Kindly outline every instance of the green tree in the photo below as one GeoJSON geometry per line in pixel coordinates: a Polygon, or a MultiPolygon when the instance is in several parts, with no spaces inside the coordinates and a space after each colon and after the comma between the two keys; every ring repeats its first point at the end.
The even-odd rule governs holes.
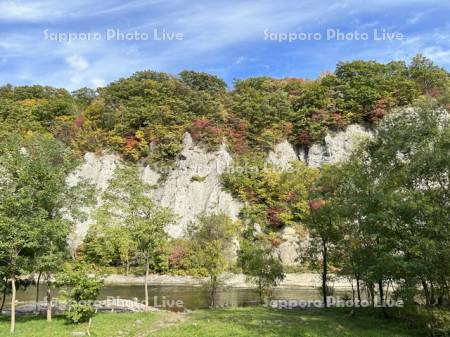
{"type": "Polygon", "coordinates": [[[417,82],[420,88],[423,93],[431,95],[435,95],[443,92],[448,84],[449,78],[449,74],[445,69],[441,68],[433,63],[434,62],[421,54],[417,54],[412,60],[409,66],[409,70],[410,76],[413,80],[417,82]]]}
{"type": "Polygon", "coordinates": [[[427,104],[394,114],[382,122],[375,137],[357,151],[343,167],[346,173],[338,189],[340,207],[346,219],[343,231],[345,237],[342,248],[348,252],[349,262],[358,268],[364,262],[365,270],[362,277],[367,285],[377,284],[380,301],[386,300],[385,285],[395,281],[402,285],[398,291],[407,303],[412,303],[418,287],[422,287],[429,308],[448,299],[448,276],[449,256],[447,247],[449,242],[448,211],[449,196],[448,192],[449,142],[449,124],[447,112],[434,105],[427,104]]]}
{"type": "Polygon", "coordinates": [[[0,183],[0,258],[6,266],[8,276],[12,284],[12,299],[11,332],[15,327],[15,310],[16,280],[19,275],[36,271],[36,261],[40,270],[48,273],[52,271],[54,264],[53,257],[64,252],[72,222],[65,215],[69,214],[76,217],[76,204],[71,197],[74,187],[69,187],[66,183],[67,176],[73,170],[75,162],[69,150],[59,142],[51,138],[37,135],[24,139],[13,137],[7,141],[0,144],[0,168],[2,175],[0,183]]]}
{"type": "Polygon", "coordinates": [[[343,99],[337,107],[346,112],[351,120],[360,121],[364,119],[375,122],[383,117],[392,107],[410,104],[418,94],[417,87],[414,81],[409,78],[407,65],[403,62],[390,62],[386,64],[378,63],[374,61],[366,61],[359,60],[350,62],[338,62],[335,73],[338,80],[337,85],[337,90],[343,99]]]}
{"type": "Polygon", "coordinates": [[[89,229],[82,246],[83,252],[87,261],[104,266],[115,265],[119,262],[124,267],[125,275],[129,274],[131,262],[136,254],[136,248],[132,233],[131,228],[122,223],[112,211],[110,203],[107,202],[94,211],[93,217],[94,223],[89,229]]]}
{"type": "Polygon", "coordinates": [[[234,239],[237,232],[237,225],[228,217],[224,214],[206,214],[199,216],[197,221],[190,224],[188,230],[188,234],[193,244],[195,263],[200,267],[205,269],[209,277],[209,289],[210,305],[213,309],[216,305],[216,295],[219,284],[219,277],[229,266],[229,262],[226,253],[232,249],[234,239]]]}
{"type": "Polygon", "coordinates": [[[138,166],[130,165],[123,165],[116,170],[103,197],[104,202],[103,209],[103,217],[106,213],[108,218],[112,219],[116,226],[128,227],[131,234],[125,238],[125,242],[116,243],[121,251],[119,253],[129,255],[129,248],[134,250],[138,259],[142,264],[145,269],[145,302],[147,308],[148,306],[148,280],[150,269],[158,270],[161,266],[161,257],[164,256],[164,247],[168,236],[164,228],[175,221],[175,217],[169,209],[157,207],[149,196],[153,187],[145,183],[140,178],[138,166]],[[132,239],[133,244],[128,246],[132,239]]]}
{"type": "Polygon", "coordinates": [[[312,188],[310,193],[309,210],[309,214],[304,218],[304,222],[309,230],[310,240],[306,251],[301,251],[300,256],[310,262],[310,266],[321,271],[322,287],[321,288],[324,306],[327,307],[327,296],[329,295],[328,280],[329,269],[336,244],[340,241],[341,237],[340,233],[341,219],[335,203],[335,196],[338,180],[333,168],[326,166],[322,168],[321,175],[312,188]]]}
{"type": "Polygon", "coordinates": [[[103,285],[103,281],[96,275],[92,271],[88,266],[79,263],[72,265],[66,265],[64,269],[57,276],[56,284],[59,288],[67,286],[68,290],[62,290],[63,296],[68,301],[69,307],[65,314],[67,319],[74,323],[80,323],[89,321],[88,334],[92,318],[96,312],[92,302],[96,300],[103,285]]]}
{"type": "Polygon", "coordinates": [[[258,291],[260,303],[262,304],[265,296],[270,297],[272,289],[278,285],[280,281],[284,280],[285,275],[283,271],[283,266],[280,259],[276,256],[272,245],[254,241],[241,241],[241,248],[239,252],[239,258],[240,264],[244,272],[252,282],[256,283],[258,291]]]}
{"type": "Polygon", "coordinates": [[[179,74],[181,81],[186,84],[194,90],[205,91],[212,93],[220,93],[225,94],[227,86],[225,82],[221,79],[216,76],[212,75],[202,72],[198,72],[186,70],[179,74]]]}

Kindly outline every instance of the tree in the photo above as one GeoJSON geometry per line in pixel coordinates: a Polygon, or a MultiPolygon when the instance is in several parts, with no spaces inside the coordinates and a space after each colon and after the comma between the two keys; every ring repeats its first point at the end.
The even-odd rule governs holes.
{"type": "Polygon", "coordinates": [[[87,330],[88,336],[92,318],[96,312],[92,302],[96,300],[103,285],[103,281],[99,277],[92,273],[92,270],[86,265],[78,263],[74,265],[66,265],[63,271],[58,274],[56,285],[59,287],[67,287],[70,289],[62,291],[68,302],[68,309],[65,314],[68,320],[74,323],[80,323],[89,321],[88,332],[87,330]]]}
{"type": "Polygon", "coordinates": [[[408,273],[409,284],[417,282],[422,285],[429,306],[434,306],[436,299],[431,294],[440,293],[441,300],[448,296],[448,274],[449,256],[447,246],[450,239],[449,228],[449,206],[450,199],[448,182],[450,161],[448,154],[449,146],[449,124],[448,113],[435,105],[427,103],[410,111],[397,114],[388,119],[380,129],[377,136],[365,151],[370,155],[372,168],[377,169],[382,165],[386,167],[383,178],[395,189],[391,192],[391,205],[396,223],[392,235],[396,240],[396,249],[402,252],[404,273],[408,273]]]}
{"type": "Polygon", "coordinates": [[[10,289],[9,288],[8,276],[5,268],[3,267],[5,266],[0,266],[0,292],[2,296],[2,300],[0,306],[0,314],[2,313],[5,303],[7,294],[8,294],[10,289]]]}
{"type": "Polygon", "coordinates": [[[116,265],[119,263],[124,267],[125,274],[128,276],[131,262],[136,253],[136,248],[131,229],[119,220],[111,210],[112,205],[107,202],[95,210],[93,217],[94,222],[90,228],[83,242],[82,250],[87,261],[103,266],[116,265]]]}
{"type": "Polygon", "coordinates": [[[338,180],[332,167],[325,166],[322,170],[321,175],[312,188],[310,193],[309,210],[309,214],[304,218],[304,222],[308,228],[310,237],[309,244],[306,251],[301,251],[300,256],[307,260],[313,268],[321,270],[322,288],[321,288],[324,306],[327,307],[327,296],[329,295],[328,282],[328,271],[333,250],[337,242],[341,239],[340,230],[341,219],[337,210],[335,202],[335,194],[338,180]]]}
{"type": "Polygon", "coordinates": [[[279,282],[283,280],[285,276],[283,270],[283,266],[280,260],[274,253],[273,247],[269,244],[265,244],[257,241],[241,241],[241,248],[239,252],[239,259],[241,267],[250,280],[256,283],[258,291],[260,303],[262,304],[265,296],[270,296],[272,288],[277,286],[279,282]]]}
{"type": "Polygon", "coordinates": [[[75,204],[69,204],[73,199],[69,198],[73,189],[66,185],[67,176],[74,166],[75,162],[69,150],[64,147],[60,142],[43,136],[31,136],[25,139],[14,137],[0,144],[0,169],[2,177],[0,181],[0,258],[5,267],[12,286],[12,298],[11,333],[15,328],[15,310],[16,280],[19,275],[35,271],[35,261],[41,261],[40,267],[49,273],[51,257],[56,251],[60,252],[64,251],[71,223],[64,215],[70,210],[75,209],[75,204]]]}
{"type": "Polygon", "coordinates": [[[209,277],[209,289],[210,305],[213,309],[216,305],[216,295],[219,284],[219,276],[228,269],[229,264],[226,253],[232,248],[234,237],[237,232],[237,224],[224,214],[204,214],[199,216],[197,221],[190,224],[188,230],[188,235],[193,244],[195,262],[200,267],[205,269],[209,277]]]}
{"type": "Polygon", "coordinates": [[[398,218],[394,207],[398,203],[400,198],[396,191],[398,187],[393,176],[388,176],[386,168],[389,164],[383,169],[374,166],[381,164],[376,164],[370,154],[372,144],[370,140],[361,150],[356,151],[344,168],[345,172],[349,172],[342,181],[339,192],[342,212],[346,215],[345,227],[341,232],[347,235],[345,242],[356,244],[349,248],[355,260],[351,261],[358,268],[358,258],[362,257],[364,261],[364,271],[363,278],[371,293],[372,300],[374,304],[374,285],[378,286],[379,301],[382,306],[383,315],[388,316],[384,305],[386,300],[384,289],[385,285],[398,275],[402,271],[401,254],[398,248],[400,229],[398,218]],[[353,243],[349,235],[356,235],[353,243]]]}
{"type": "Polygon", "coordinates": [[[218,93],[225,94],[227,86],[225,82],[221,79],[216,76],[212,75],[202,72],[198,72],[186,70],[180,73],[180,77],[181,81],[185,83],[193,89],[196,90],[203,91],[203,90],[214,94],[218,93]]]}
{"type": "Polygon", "coordinates": [[[261,157],[253,158],[244,157],[239,159],[236,163],[236,169],[231,170],[222,174],[222,179],[224,186],[230,190],[234,195],[245,203],[242,213],[244,218],[253,223],[257,223],[267,231],[281,228],[284,226],[292,226],[298,224],[301,220],[308,212],[308,192],[318,175],[317,170],[308,167],[302,162],[294,163],[284,172],[275,166],[267,165],[261,157]]]}
{"type": "Polygon", "coordinates": [[[283,91],[279,82],[268,77],[257,77],[235,82],[235,89],[231,95],[232,111],[235,116],[248,122],[248,129],[246,133],[248,140],[253,146],[263,149],[267,149],[276,144],[267,144],[262,136],[264,130],[269,129],[269,126],[279,125],[284,122],[287,122],[289,117],[292,113],[292,109],[287,92],[283,91]]]}
{"type": "Polygon", "coordinates": [[[448,72],[444,69],[434,64],[433,61],[421,54],[416,54],[418,55],[414,56],[409,67],[410,77],[417,82],[422,92],[429,95],[435,95],[442,92],[448,84],[449,76],[448,72]],[[439,92],[432,92],[437,91],[439,92]]]}
{"type": "Polygon", "coordinates": [[[124,245],[128,248],[135,247],[136,256],[145,268],[145,304],[148,308],[148,280],[150,268],[159,269],[161,262],[161,257],[164,253],[164,246],[167,239],[166,226],[174,222],[175,217],[169,209],[157,207],[149,196],[153,187],[141,181],[137,165],[123,165],[116,170],[103,197],[104,203],[102,210],[103,215],[111,219],[117,226],[128,227],[131,235],[126,238],[126,242],[119,244],[122,254],[129,254],[129,251],[125,252],[124,245]],[[134,245],[128,246],[131,238],[134,245]]]}
{"type": "Polygon", "coordinates": [[[86,106],[93,102],[97,95],[96,91],[92,89],[85,87],[79,89],[72,92],[71,93],[72,97],[82,105],[82,106],[86,106]]]}
{"type": "Polygon", "coordinates": [[[374,109],[382,103],[386,110],[383,114],[392,107],[410,104],[418,94],[417,87],[413,80],[409,78],[407,65],[403,62],[391,62],[383,64],[372,61],[357,60],[350,62],[338,62],[335,73],[338,80],[336,88],[343,100],[339,101],[338,108],[344,110],[352,120],[360,121],[363,119],[373,121],[373,117],[379,118],[373,115],[374,109]]]}
{"type": "MultiPolygon", "coordinates": [[[[345,251],[343,268],[358,274],[364,264],[363,280],[368,285],[378,284],[378,292],[382,304],[386,299],[385,285],[394,281],[402,285],[396,292],[407,303],[412,303],[418,287],[422,287],[427,304],[430,309],[437,303],[443,303],[448,296],[449,262],[448,245],[450,240],[448,219],[449,189],[449,121],[447,112],[434,105],[426,104],[391,115],[381,123],[374,138],[370,140],[352,155],[349,161],[341,166],[345,173],[337,190],[340,211],[345,220],[342,232],[344,236],[340,249],[345,251]]],[[[388,315],[386,310],[383,306],[383,314],[388,315]]]]}
{"type": "Polygon", "coordinates": [[[117,250],[120,260],[125,270],[125,275],[129,276],[131,260],[136,253],[136,246],[133,240],[133,234],[130,228],[125,228],[121,226],[115,226],[110,228],[110,234],[117,250]]]}

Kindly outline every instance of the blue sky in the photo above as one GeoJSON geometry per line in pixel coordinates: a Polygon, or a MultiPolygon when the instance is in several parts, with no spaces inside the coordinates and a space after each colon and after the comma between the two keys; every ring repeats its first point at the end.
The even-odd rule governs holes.
{"type": "Polygon", "coordinates": [[[93,88],[144,69],[163,71],[175,74],[185,69],[204,71],[218,75],[231,84],[234,78],[245,78],[253,76],[294,77],[314,78],[324,71],[333,71],[338,60],[371,59],[385,62],[394,59],[407,61],[418,52],[425,54],[441,66],[450,69],[450,2],[429,0],[327,1],[273,0],[249,1],[217,0],[213,1],[179,0],[173,1],[151,0],[74,0],[70,1],[50,0],[0,0],[0,84],[10,83],[14,85],[41,84],[67,88],[71,90],[85,86],[93,88]],[[287,33],[300,34],[320,34],[320,38],[290,42],[273,40],[287,33]],[[119,36],[106,37],[108,29],[129,33],[137,32],[143,38],[121,41],[119,36]],[[382,31],[403,34],[403,38],[374,40],[375,28],[379,38],[382,31]],[[338,31],[351,34],[339,41],[332,37],[327,39],[327,32],[338,31]],[[58,34],[71,33],[79,39],[68,42],[55,40],[58,34]],[[155,29],[160,39],[164,30],[169,34],[164,41],[155,40],[155,29]],[[90,32],[98,37],[82,42],[83,35],[90,32]],[[182,38],[170,41],[167,37],[174,33],[182,34],[182,38]],[[357,40],[356,33],[368,35],[366,40],[357,40]]]}

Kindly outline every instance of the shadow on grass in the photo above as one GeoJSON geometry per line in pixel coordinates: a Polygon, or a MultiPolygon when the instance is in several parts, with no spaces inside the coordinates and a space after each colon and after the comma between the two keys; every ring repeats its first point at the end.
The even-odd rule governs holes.
{"type": "MultiPolygon", "coordinates": [[[[26,323],[42,323],[47,321],[46,315],[40,314],[42,315],[25,314],[27,315],[16,315],[16,326],[26,323]]],[[[49,324],[53,323],[64,326],[78,326],[72,322],[68,320],[62,315],[53,315],[52,318],[52,322],[48,322],[49,324]]],[[[6,324],[10,324],[10,316],[0,316],[0,323],[6,324]]],[[[85,322],[82,322],[81,325],[85,322]]]]}

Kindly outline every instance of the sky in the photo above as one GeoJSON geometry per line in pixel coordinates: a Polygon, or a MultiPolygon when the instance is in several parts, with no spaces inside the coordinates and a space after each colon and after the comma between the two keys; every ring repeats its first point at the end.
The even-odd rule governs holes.
{"type": "Polygon", "coordinates": [[[217,0],[213,1],[195,0],[132,0],[128,1],[110,0],[0,0],[0,84],[27,85],[36,84],[49,85],[74,90],[85,86],[93,88],[104,86],[110,82],[142,70],[164,71],[175,75],[185,69],[208,72],[221,77],[231,86],[234,80],[257,76],[317,78],[323,71],[334,71],[337,62],[359,59],[387,62],[394,60],[409,61],[416,53],[422,53],[444,68],[450,69],[450,1],[419,0],[337,1],[268,0],[252,1],[217,0]]]}

